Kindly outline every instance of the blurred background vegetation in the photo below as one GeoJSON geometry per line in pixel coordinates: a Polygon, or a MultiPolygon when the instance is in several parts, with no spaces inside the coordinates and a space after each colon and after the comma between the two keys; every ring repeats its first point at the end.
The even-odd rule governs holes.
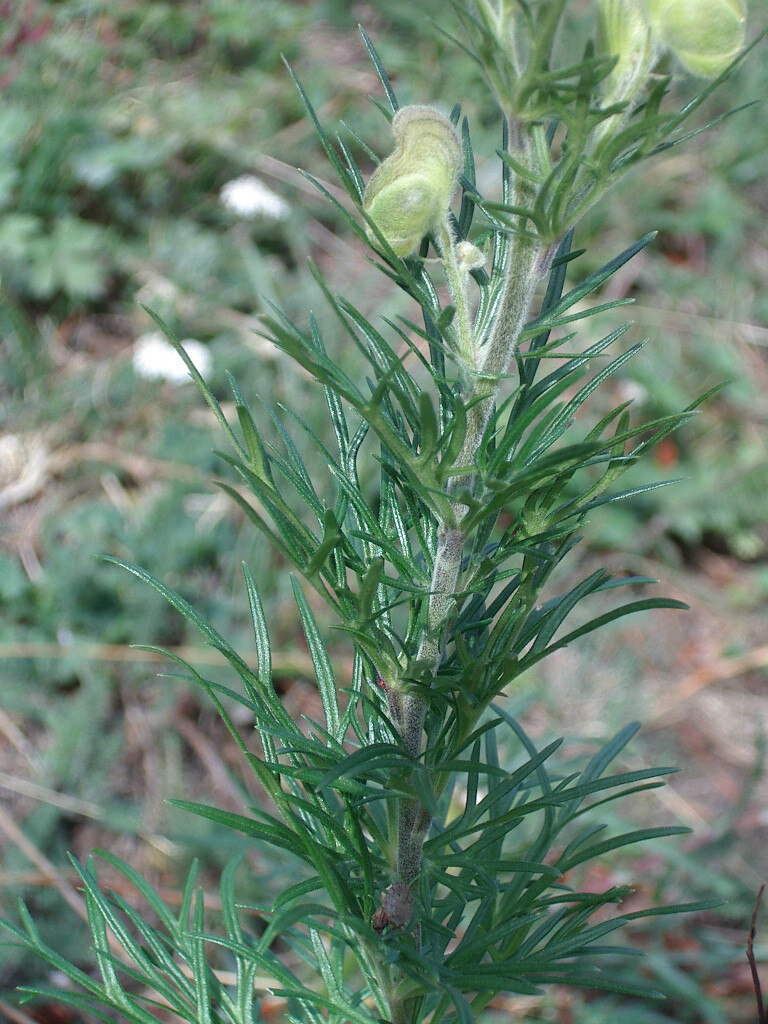
{"type": "MultiPolygon", "coordinates": [[[[64,898],[77,905],[65,854],[105,846],[126,858],[172,895],[190,858],[200,857],[210,880],[241,845],[235,838],[164,805],[166,797],[191,795],[237,809],[256,798],[211,710],[186,682],[157,678],[167,664],[129,647],[134,642],[182,649],[211,678],[227,679],[224,669],[158,596],[101,557],[110,553],[140,563],[181,592],[244,652],[253,651],[238,565],[243,558],[256,568],[269,607],[281,690],[296,715],[312,709],[315,698],[305,651],[297,635],[287,569],[211,484],[228,473],[211,449],[224,442],[194,386],[147,372],[140,354],[154,328],[141,303],[157,311],[180,336],[204,343],[216,395],[227,399],[226,372],[271,404],[317,408],[317,430],[325,430],[317,388],[258,337],[258,315],[271,300],[299,319],[323,306],[306,257],[367,311],[408,312],[296,166],[325,179],[329,172],[280,57],[294,66],[324,121],[360,152],[344,121],[380,154],[390,147],[385,122],[370,99],[381,91],[356,28],[361,22],[374,40],[403,102],[462,103],[472,124],[482,186],[495,188],[499,123],[473,68],[434,26],[456,29],[444,0],[306,0],[5,0],[0,6],[0,916],[12,916],[18,895],[28,899],[52,945],[88,944],[64,898]],[[222,199],[222,188],[245,175],[262,199],[248,211],[222,199]]],[[[696,418],[635,471],[635,480],[680,480],[598,514],[577,557],[661,578],[665,592],[692,604],[688,614],[653,613],[561,653],[511,696],[509,704],[535,736],[566,732],[574,755],[635,717],[646,724],[634,758],[684,767],[664,792],[637,801],[635,815],[695,828],[689,842],[650,848],[644,864],[609,862],[595,886],[631,880],[641,901],[717,894],[729,901],[721,912],[635,936],[649,952],[644,968],[673,994],[662,1004],[556,991],[539,1000],[502,1000],[487,1015],[572,1024],[679,1022],[716,1024],[753,1019],[753,994],[743,950],[756,888],[768,872],[768,802],[761,761],[768,655],[764,608],[768,591],[768,187],[766,183],[768,66],[763,46],[709,104],[710,118],[752,99],[759,102],[632,176],[580,226],[575,244],[588,247],[571,272],[584,275],[652,228],[660,235],[591,301],[632,296],[635,327],[627,342],[648,336],[650,343],[615,382],[613,398],[634,398],[637,417],[675,412],[714,384],[729,381],[696,418]]],[[[250,898],[263,901],[286,882],[287,867],[261,852],[245,851],[253,868],[250,898]]],[[[13,986],[38,974],[10,948],[0,956],[0,1015],[11,1012],[13,986]]],[[[38,1005],[27,1020],[76,1022],[52,1005],[38,1005]]],[[[754,1],[750,19],[754,35],[768,24],[768,9],[754,1]]],[[[571,0],[576,19],[590,15],[591,0],[571,0]]],[[[619,323],[615,310],[595,327],[605,334],[619,323]]],[[[348,671],[349,652],[339,644],[340,675],[348,671]]],[[[768,953],[768,924],[755,949],[768,953]]]]}

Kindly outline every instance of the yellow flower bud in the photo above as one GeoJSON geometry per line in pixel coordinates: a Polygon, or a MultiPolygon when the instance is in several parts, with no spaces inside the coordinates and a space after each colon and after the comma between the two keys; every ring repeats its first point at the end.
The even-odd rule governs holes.
{"type": "Polygon", "coordinates": [[[746,9],[744,0],[648,0],[651,25],[658,41],[673,52],[690,73],[704,77],[714,77],[722,72],[738,54],[744,45],[746,9]]]}
{"type": "MultiPolygon", "coordinates": [[[[452,123],[438,111],[428,106],[414,105],[400,108],[393,118],[392,129],[396,145],[394,151],[374,172],[365,190],[363,208],[397,255],[406,257],[418,247],[424,235],[436,229],[444,219],[457,183],[462,164],[462,147],[452,123]]],[[[368,234],[374,243],[377,237],[369,229],[368,234]]]]}
{"type": "Polygon", "coordinates": [[[650,40],[650,30],[644,9],[643,0],[600,0],[599,7],[602,49],[608,54],[616,57],[617,61],[606,81],[606,89],[613,103],[631,98],[648,75],[651,65],[652,50],[650,40]]]}

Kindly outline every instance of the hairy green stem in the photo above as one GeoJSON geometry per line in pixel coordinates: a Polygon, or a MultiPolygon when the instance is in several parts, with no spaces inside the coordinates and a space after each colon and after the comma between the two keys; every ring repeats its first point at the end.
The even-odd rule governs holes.
{"type": "MultiPolygon", "coordinates": [[[[524,237],[512,253],[498,313],[488,340],[478,354],[483,374],[475,378],[469,400],[478,399],[469,410],[467,435],[456,466],[467,466],[473,463],[494,407],[504,373],[516,349],[517,341],[528,318],[535,288],[539,276],[538,265],[540,247],[524,237]]],[[[439,667],[445,628],[455,609],[456,594],[459,589],[463,550],[468,534],[460,527],[467,507],[455,499],[452,504],[457,527],[441,526],[435,556],[425,624],[417,656],[419,662],[429,662],[433,675],[439,667]]],[[[401,880],[409,884],[418,876],[422,838],[414,835],[418,802],[406,799],[401,810],[398,844],[398,870],[401,880]]],[[[408,752],[415,758],[421,753],[423,727],[428,703],[420,692],[414,692],[404,695],[402,738],[408,752]]],[[[453,482],[448,489],[456,490],[453,482]]]]}
{"type": "Polygon", "coordinates": [[[459,266],[450,224],[447,217],[435,240],[447,279],[455,311],[455,319],[457,339],[457,354],[461,362],[462,376],[465,382],[475,366],[475,341],[471,315],[468,287],[469,274],[459,266]]]}
{"type": "MultiPolygon", "coordinates": [[[[469,406],[466,437],[455,463],[456,469],[473,466],[502,384],[529,316],[535,289],[541,275],[542,242],[524,233],[511,239],[503,284],[500,289],[496,313],[484,337],[478,337],[472,326],[467,287],[468,275],[459,267],[450,230],[446,225],[437,240],[456,314],[457,346],[463,373],[464,402],[469,406]]],[[[447,625],[455,612],[456,596],[460,589],[463,550],[470,532],[462,528],[468,509],[455,495],[459,485],[467,487],[467,475],[450,476],[446,494],[452,505],[452,518],[439,524],[430,591],[417,660],[434,677],[440,667],[447,625]]],[[[398,814],[397,871],[400,881],[413,886],[420,873],[423,846],[431,823],[431,815],[415,797],[401,800],[398,814]]],[[[416,690],[403,694],[400,719],[401,739],[412,758],[422,754],[424,724],[428,707],[423,691],[416,690]]],[[[414,998],[398,996],[396,982],[390,995],[391,1024],[410,1024],[415,1006],[414,998]]],[[[531,161],[523,131],[515,124],[512,136],[518,154],[531,161]]],[[[521,194],[528,186],[519,179],[515,190],[521,194]]],[[[417,926],[413,937],[418,946],[420,934],[417,926]]]]}

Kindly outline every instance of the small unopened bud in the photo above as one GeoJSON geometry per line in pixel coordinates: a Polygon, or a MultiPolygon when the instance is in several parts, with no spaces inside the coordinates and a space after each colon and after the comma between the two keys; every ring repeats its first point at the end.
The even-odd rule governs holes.
{"type": "MultiPolygon", "coordinates": [[[[417,248],[425,235],[434,230],[442,223],[451,202],[462,164],[461,144],[452,123],[438,111],[428,106],[414,105],[399,109],[392,120],[392,129],[396,145],[393,153],[381,163],[370,179],[364,194],[363,207],[382,235],[397,255],[406,257],[417,248]]],[[[374,243],[378,239],[370,229],[367,233],[374,243]]]]}
{"type": "Polygon", "coordinates": [[[743,0],[647,0],[652,29],[659,42],[672,51],[690,73],[704,77],[715,77],[727,68],[743,48],[745,37],[746,6],[743,0]]]}
{"type": "Polygon", "coordinates": [[[456,255],[459,268],[466,273],[483,268],[486,262],[486,256],[481,249],[469,241],[463,240],[456,245],[456,255]]]}

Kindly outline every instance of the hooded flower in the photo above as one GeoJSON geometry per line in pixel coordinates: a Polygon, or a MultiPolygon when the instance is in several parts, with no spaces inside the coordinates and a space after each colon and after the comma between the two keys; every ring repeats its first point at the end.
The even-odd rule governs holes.
{"type": "Polygon", "coordinates": [[[606,85],[612,102],[619,102],[630,98],[644,82],[651,68],[652,60],[652,46],[650,36],[650,28],[642,0],[599,0],[600,25],[603,51],[616,57],[616,63],[607,80],[606,85]]]}
{"type": "Polygon", "coordinates": [[[715,77],[727,68],[743,47],[745,39],[746,6],[743,0],[648,0],[648,11],[652,30],[659,43],[671,50],[690,73],[704,77],[715,77]]]}
{"type": "MultiPolygon", "coordinates": [[[[397,111],[392,122],[395,150],[374,172],[365,191],[363,208],[397,256],[407,256],[417,248],[424,236],[437,228],[443,221],[455,189],[462,164],[462,147],[452,123],[438,111],[428,106],[415,105],[404,107],[397,111]]],[[[375,244],[377,236],[369,229],[369,236],[375,244]]]]}

